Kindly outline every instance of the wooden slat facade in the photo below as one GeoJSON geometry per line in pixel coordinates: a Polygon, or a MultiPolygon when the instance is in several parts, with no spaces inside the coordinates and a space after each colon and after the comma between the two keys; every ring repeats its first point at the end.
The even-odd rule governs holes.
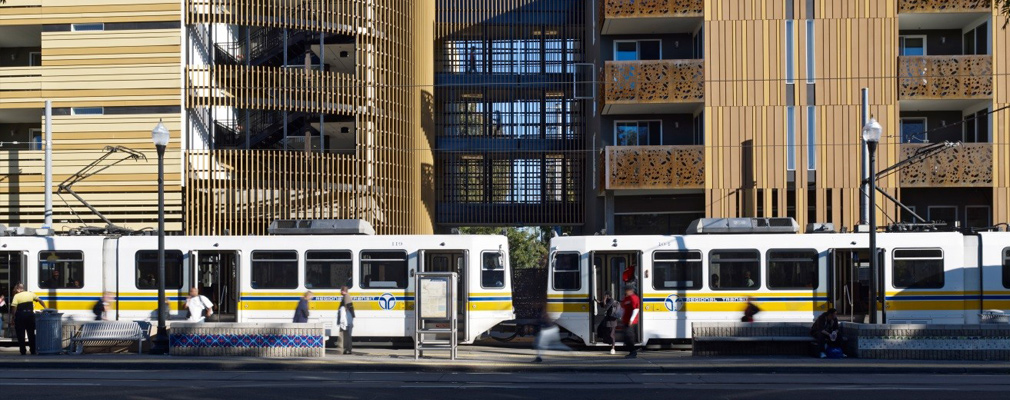
{"type": "MultiPolygon", "coordinates": [[[[181,22],[181,7],[178,1],[166,0],[10,0],[0,6],[0,27],[32,26],[41,32],[41,65],[29,67],[0,67],[0,113],[41,115],[44,101],[51,100],[56,111],[53,120],[53,188],[105,153],[105,146],[122,146],[144,153],[146,159],[124,161],[74,185],[73,189],[117,225],[138,229],[155,227],[157,218],[157,156],[150,138],[150,131],[161,118],[172,133],[172,140],[166,155],[166,206],[167,230],[182,231],[182,194],[181,155],[182,105],[181,26],[171,27],[171,22],[181,22]],[[137,28],[91,31],[72,31],[69,23],[133,23],[137,28]],[[69,110],[80,107],[105,107],[105,115],[75,115],[69,110]],[[113,111],[146,106],[148,111],[113,111]],[[161,23],[157,29],[143,28],[148,23],[161,23]],[[43,25],[57,29],[41,29],[43,25]]],[[[41,226],[43,221],[43,151],[6,143],[11,150],[0,149],[0,223],[10,226],[41,226]]],[[[105,224],[72,196],[54,195],[54,229],[64,230],[84,225],[101,226],[105,224]]],[[[98,166],[108,166],[126,156],[117,152],[98,166]]],[[[36,117],[39,130],[43,127],[42,117],[36,117]]]]}
{"type": "MultiPolygon", "coordinates": [[[[275,218],[359,218],[369,221],[379,234],[416,234],[432,232],[434,170],[431,143],[433,132],[432,58],[433,1],[384,0],[380,1],[187,0],[187,24],[204,27],[224,24],[342,34],[354,37],[354,73],[345,73],[282,67],[193,63],[186,68],[187,109],[205,115],[209,109],[274,111],[342,117],[356,127],[354,147],[349,154],[307,153],[302,151],[244,150],[217,149],[209,142],[206,150],[193,149],[186,154],[186,231],[195,234],[262,234],[275,218]]],[[[193,134],[193,142],[204,140],[193,134]]]]}

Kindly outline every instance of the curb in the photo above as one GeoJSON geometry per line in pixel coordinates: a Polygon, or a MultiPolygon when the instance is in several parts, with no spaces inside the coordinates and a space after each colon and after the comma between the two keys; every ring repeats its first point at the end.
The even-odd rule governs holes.
{"type": "Polygon", "coordinates": [[[644,365],[587,365],[553,364],[549,361],[543,364],[496,362],[477,364],[427,364],[423,363],[415,364],[411,360],[403,363],[386,363],[370,361],[341,362],[337,363],[313,360],[295,361],[291,360],[279,361],[174,361],[169,362],[116,360],[92,361],[23,361],[8,360],[0,369],[67,370],[97,369],[104,370],[204,370],[249,371],[394,372],[460,373],[483,372],[531,373],[542,372],[589,372],[598,373],[602,371],[628,373],[714,374],[720,373],[775,374],[930,374],[957,375],[972,374],[995,375],[1010,375],[1010,365],[982,365],[976,366],[960,364],[952,365],[875,365],[871,364],[835,365],[791,365],[777,364],[743,365],[654,364],[644,365]]]}

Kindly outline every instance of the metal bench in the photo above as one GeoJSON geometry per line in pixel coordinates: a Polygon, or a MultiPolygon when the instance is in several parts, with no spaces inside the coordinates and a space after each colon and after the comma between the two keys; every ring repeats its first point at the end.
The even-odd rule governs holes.
{"type": "Polygon", "coordinates": [[[149,340],[148,333],[142,328],[140,323],[136,322],[120,321],[100,321],[85,323],[78,334],[71,339],[71,343],[75,350],[75,354],[82,354],[85,342],[114,341],[136,341],[138,346],[138,353],[142,353],[142,344],[145,340],[149,340]]]}

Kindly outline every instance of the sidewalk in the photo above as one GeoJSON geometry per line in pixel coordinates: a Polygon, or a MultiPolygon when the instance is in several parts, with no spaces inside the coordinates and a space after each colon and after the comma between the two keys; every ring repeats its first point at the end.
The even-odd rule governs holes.
{"type": "Polygon", "coordinates": [[[329,349],[325,358],[273,359],[242,357],[180,357],[127,354],[106,354],[22,356],[13,348],[0,349],[0,369],[83,369],[128,370],[253,370],[416,372],[591,372],[605,371],[647,373],[772,373],[793,374],[797,373],[854,374],[991,374],[1010,375],[1010,362],[919,361],[909,360],[867,360],[853,359],[827,360],[799,357],[747,356],[733,357],[692,357],[687,351],[642,351],[637,359],[624,359],[623,354],[613,355],[603,351],[591,350],[547,353],[543,363],[533,363],[534,352],[528,349],[482,346],[460,346],[456,361],[449,360],[447,353],[432,352],[420,360],[413,360],[413,349],[398,349],[359,347],[352,356],[341,355],[336,349],[329,349]]]}

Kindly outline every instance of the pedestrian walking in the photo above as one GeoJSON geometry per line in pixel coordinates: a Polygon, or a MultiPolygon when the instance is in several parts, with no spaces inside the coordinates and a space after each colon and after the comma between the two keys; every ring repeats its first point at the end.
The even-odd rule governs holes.
{"type": "Polygon", "coordinates": [[[754,316],[761,311],[755,304],[753,304],[752,300],[749,296],[746,300],[746,304],[743,317],[741,318],[741,322],[754,322],[754,316]]]}
{"type": "Polygon", "coordinates": [[[45,304],[34,292],[26,291],[23,284],[19,283],[15,286],[14,293],[10,306],[13,316],[15,330],[21,354],[26,356],[26,345],[25,340],[27,335],[28,348],[31,354],[37,354],[35,346],[35,336],[36,331],[35,320],[34,303],[38,303],[43,308],[45,308],[45,304]]]}
{"type": "Polygon", "coordinates": [[[198,288],[191,288],[187,299],[185,305],[187,309],[187,321],[192,322],[205,322],[207,318],[213,315],[213,304],[207,297],[199,294],[198,288]]]}
{"type": "Polygon", "coordinates": [[[544,351],[551,350],[569,350],[569,348],[562,343],[560,337],[560,329],[556,324],[549,316],[544,308],[541,313],[537,335],[534,341],[534,348],[536,351],[536,356],[533,362],[538,363],[542,362],[544,351]]]}
{"type": "Polygon", "coordinates": [[[344,350],[342,354],[352,354],[352,341],[355,313],[352,299],[348,292],[348,289],[345,285],[341,290],[342,298],[340,306],[338,310],[337,323],[339,327],[340,331],[342,346],[344,350]]]}
{"type": "Polygon", "coordinates": [[[609,292],[604,294],[604,297],[600,303],[602,319],[597,328],[597,337],[601,339],[604,343],[610,344],[610,354],[615,354],[616,341],[616,337],[615,333],[618,322],[618,303],[614,300],[609,292]]]}
{"type": "Polygon", "coordinates": [[[314,296],[311,291],[307,291],[300,300],[296,308],[293,320],[294,323],[307,323],[309,320],[309,316],[310,302],[314,296]]]}
{"type": "Polygon", "coordinates": [[[628,351],[626,358],[637,358],[637,344],[639,336],[639,310],[641,303],[639,296],[637,295],[633,286],[628,286],[625,292],[625,296],[621,303],[624,329],[623,335],[624,349],[628,351]]]}
{"type": "Polygon", "coordinates": [[[4,333],[5,335],[5,330],[7,322],[6,314],[8,314],[8,309],[5,296],[2,294],[0,294],[0,338],[5,338],[4,333]]]}
{"type": "Polygon", "coordinates": [[[92,310],[95,315],[95,321],[102,321],[107,319],[107,306],[111,301],[112,297],[112,293],[108,292],[104,292],[102,297],[97,300],[92,310]]]}

